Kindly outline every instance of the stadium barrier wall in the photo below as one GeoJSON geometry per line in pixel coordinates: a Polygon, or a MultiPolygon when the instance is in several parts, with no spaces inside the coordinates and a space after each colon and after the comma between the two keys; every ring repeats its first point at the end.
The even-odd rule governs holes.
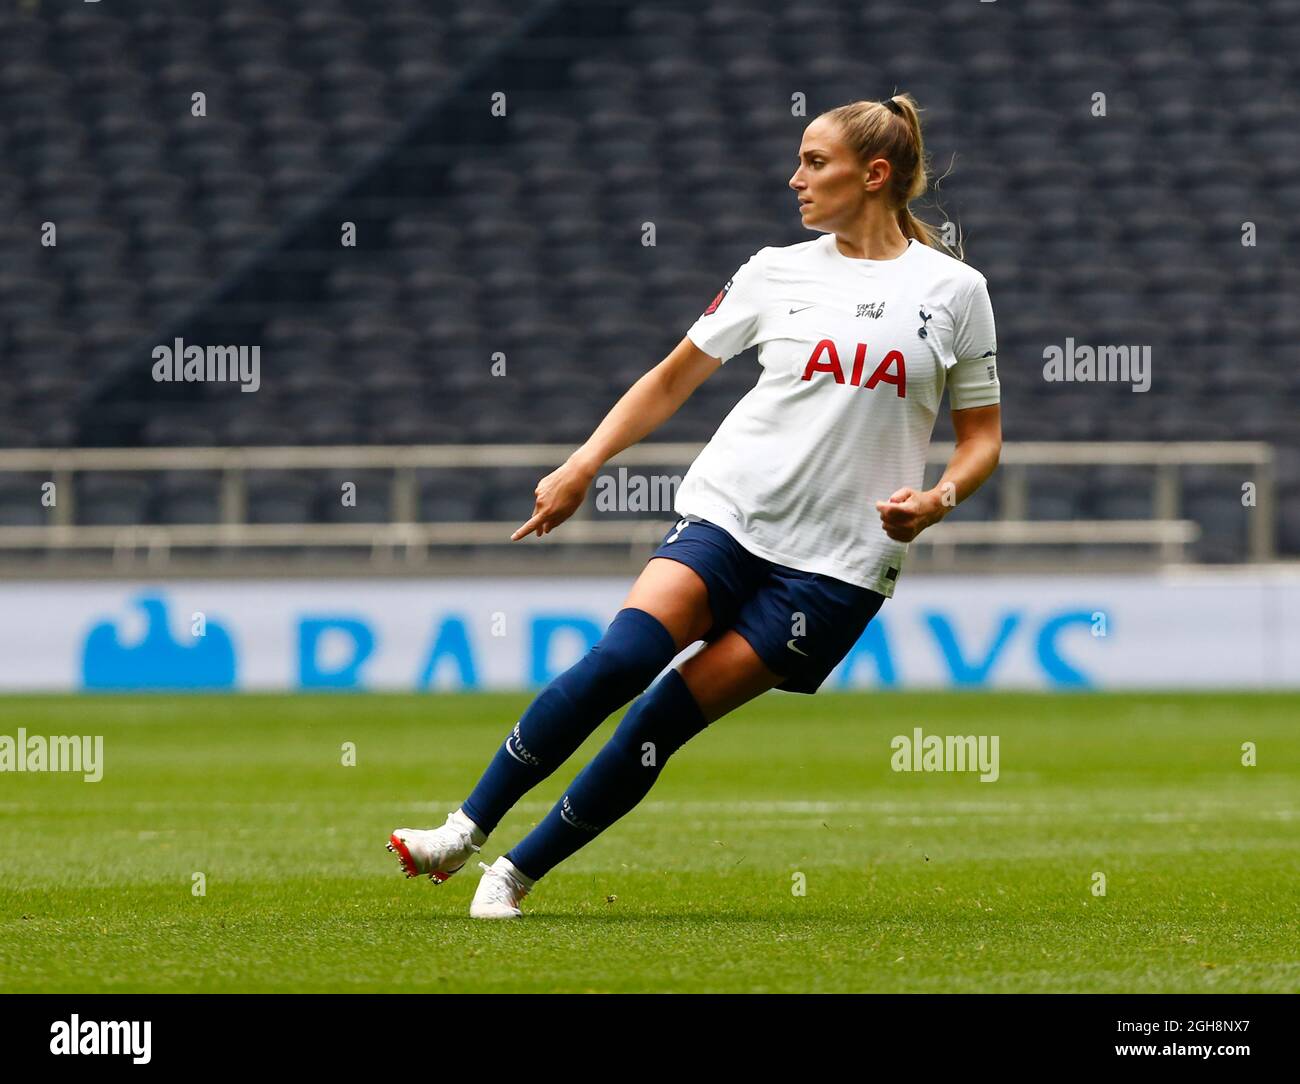
{"type": "MultiPolygon", "coordinates": [[[[59,691],[132,689],[468,691],[537,688],[568,667],[597,641],[627,595],[629,578],[379,579],[0,583],[0,691],[59,691]]],[[[1008,688],[1050,690],[1165,688],[1295,688],[1300,686],[1300,571],[1286,566],[1240,567],[1213,571],[1185,568],[1140,574],[959,577],[916,574],[906,578],[822,689],[897,688],[1008,688]]]]}

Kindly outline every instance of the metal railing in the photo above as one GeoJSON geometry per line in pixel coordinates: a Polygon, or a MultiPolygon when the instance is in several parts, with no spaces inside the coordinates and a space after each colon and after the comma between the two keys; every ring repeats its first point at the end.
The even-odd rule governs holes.
{"type": "MultiPolygon", "coordinates": [[[[532,466],[546,473],[568,457],[571,444],[98,449],[0,450],[0,473],[34,473],[54,482],[57,497],[45,526],[0,526],[0,550],[147,552],[151,563],[165,563],[172,550],[308,547],[367,547],[375,555],[403,550],[410,563],[421,563],[429,547],[505,545],[521,521],[419,522],[417,469],[468,470],[532,466]],[[351,523],[254,524],[247,522],[247,475],[258,470],[336,470],[389,470],[389,522],[351,523]],[[95,472],[220,472],[219,522],[199,524],[84,525],[76,523],[76,477],[95,472]]],[[[949,551],[960,546],[1152,545],[1163,559],[1180,560],[1201,532],[1196,522],[1181,518],[1180,468],[1195,465],[1252,467],[1257,499],[1248,527],[1248,557],[1257,562],[1274,558],[1274,456],[1271,446],[1258,442],[1023,442],[1004,444],[997,476],[1000,501],[997,520],[943,521],[919,535],[916,544],[949,551]],[[1140,466],[1155,471],[1151,519],[1110,520],[1027,520],[1027,471],[1033,467],[1140,466]]],[[[551,540],[577,545],[651,545],[663,534],[670,509],[654,520],[593,519],[590,500],[551,540]]],[[[605,468],[688,465],[704,446],[700,443],[642,443],[611,459],[605,468]]],[[[929,449],[927,465],[946,464],[954,449],[951,443],[934,443],[929,449]]]]}

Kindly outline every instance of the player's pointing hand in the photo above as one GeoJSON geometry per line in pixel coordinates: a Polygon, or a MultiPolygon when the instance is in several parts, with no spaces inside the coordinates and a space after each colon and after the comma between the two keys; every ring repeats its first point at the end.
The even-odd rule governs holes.
{"type": "Polygon", "coordinates": [[[535,508],[532,517],[512,534],[511,540],[516,541],[535,532],[540,538],[568,518],[581,506],[591,481],[591,476],[589,472],[569,461],[541,480],[535,490],[535,508]]]}

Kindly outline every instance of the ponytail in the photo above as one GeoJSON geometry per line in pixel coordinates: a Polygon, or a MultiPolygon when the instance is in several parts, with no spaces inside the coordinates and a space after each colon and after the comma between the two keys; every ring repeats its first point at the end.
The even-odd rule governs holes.
{"type": "Polygon", "coordinates": [[[928,162],[923,140],[919,108],[909,94],[897,94],[883,102],[861,100],[837,107],[820,115],[834,121],[840,126],[846,142],[863,163],[882,156],[891,163],[890,181],[882,192],[888,206],[895,207],[899,228],[905,237],[964,260],[964,246],[959,235],[956,250],[944,241],[938,229],[915,216],[910,209],[911,202],[924,196],[929,187],[928,162]]]}

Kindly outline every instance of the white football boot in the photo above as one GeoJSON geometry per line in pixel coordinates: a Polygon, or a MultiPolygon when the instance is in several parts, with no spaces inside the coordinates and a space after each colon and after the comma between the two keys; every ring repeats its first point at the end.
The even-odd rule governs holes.
{"type": "Polygon", "coordinates": [[[479,861],[479,866],[485,871],[478,885],[470,907],[470,916],[477,918],[517,918],[522,916],[519,904],[536,882],[523,874],[504,856],[500,856],[492,866],[479,861]]]}
{"type": "Polygon", "coordinates": [[[400,866],[407,878],[426,875],[436,884],[441,884],[458,871],[480,850],[487,837],[460,809],[450,813],[444,826],[430,830],[398,828],[390,836],[387,849],[398,856],[400,866]]]}

